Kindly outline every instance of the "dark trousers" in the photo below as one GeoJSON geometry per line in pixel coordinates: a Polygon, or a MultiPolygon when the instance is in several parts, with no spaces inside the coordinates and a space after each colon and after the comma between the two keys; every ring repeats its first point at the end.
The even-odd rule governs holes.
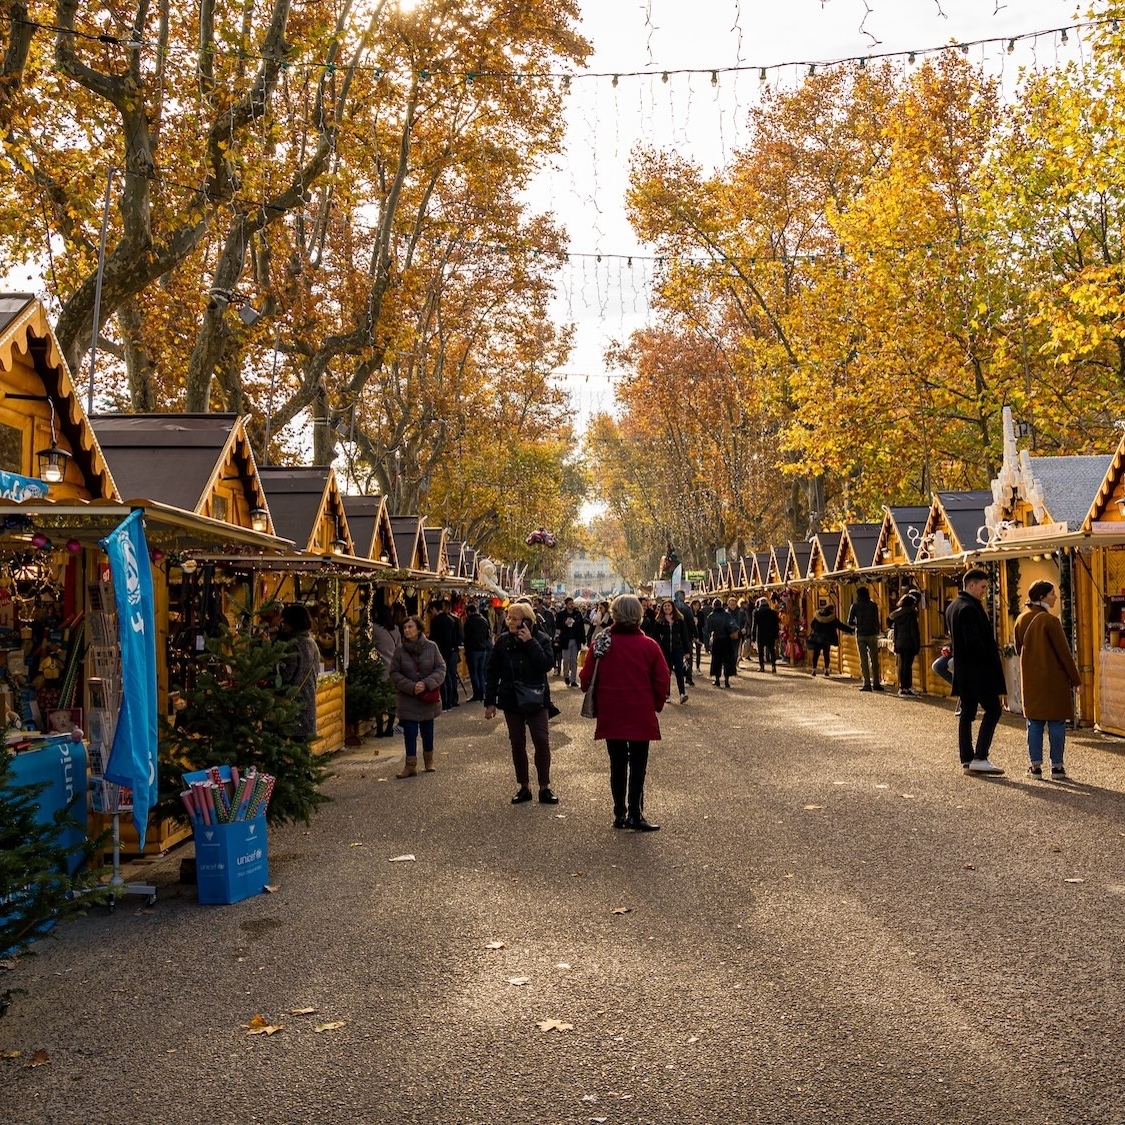
{"type": "Polygon", "coordinates": [[[685,677],[684,656],[684,652],[674,650],[669,654],[665,654],[666,661],[675,677],[680,696],[684,694],[685,684],[685,677]]]}
{"type": "Polygon", "coordinates": [[[764,671],[767,662],[774,668],[776,668],[777,659],[776,648],[776,638],[769,640],[760,640],[757,642],[760,671],[764,671]]]}
{"type": "Polygon", "coordinates": [[[643,811],[643,793],[649,750],[649,741],[619,740],[609,739],[607,743],[610,765],[610,786],[616,818],[623,816],[627,813],[638,817],[643,811]]]}
{"type": "Polygon", "coordinates": [[[490,654],[487,649],[466,653],[473,696],[477,700],[483,700],[485,695],[487,668],[490,654]]]}
{"type": "Polygon", "coordinates": [[[458,703],[457,687],[458,675],[457,669],[458,661],[458,652],[449,654],[442,653],[446,666],[446,675],[441,685],[441,700],[443,709],[448,709],[458,703]]]}
{"type": "Polygon", "coordinates": [[[703,644],[699,639],[694,642],[695,669],[701,671],[703,644]]]}
{"type": "Polygon", "coordinates": [[[725,637],[714,637],[712,642],[710,674],[715,680],[722,676],[728,679],[735,674],[737,668],[738,652],[735,642],[725,637]]]}
{"type": "Polygon", "coordinates": [[[1001,706],[998,694],[992,693],[976,696],[963,692],[961,694],[958,736],[960,761],[964,766],[974,759],[981,760],[987,759],[995,730],[1001,716],[1001,706]],[[974,750],[972,726],[977,714],[978,704],[983,712],[974,750]]]}
{"type": "Polygon", "coordinates": [[[422,746],[424,753],[432,753],[434,749],[434,719],[419,721],[402,719],[406,758],[416,758],[418,736],[421,735],[422,746]]]}
{"type": "Polygon", "coordinates": [[[814,644],[810,642],[809,648],[812,656],[812,667],[815,672],[820,654],[823,651],[823,661],[825,673],[830,670],[830,665],[832,646],[830,645],[825,646],[814,644]]]}
{"type": "Polygon", "coordinates": [[[529,730],[534,749],[534,760],[539,788],[550,787],[550,772],[551,760],[548,725],[549,712],[545,707],[531,714],[524,714],[514,711],[503,711],[511,744],[513,764],[517,781],[521,787],[529,787],[529,761],[527,751],[527,734],[529,730]]]}
{"type": "Polygon", "coordinates": [[[913,680],[913,668],[916,652],[895,653],[898,666],[899,686],[901,690],[912,690],[913,680]]]}

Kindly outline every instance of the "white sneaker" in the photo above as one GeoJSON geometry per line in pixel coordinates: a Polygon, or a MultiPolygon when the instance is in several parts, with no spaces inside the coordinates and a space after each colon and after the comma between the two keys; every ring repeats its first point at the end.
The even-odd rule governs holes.
{"type": "Polygon", "coordinates": [[[967,772],[998,775],[1003,774],[1005,771],[992,763],[988,759],[980,760],[975,759],[968,764],[967,772]]]}
{"type": "Polygon", "coordinates": [[[686,693],[682,693],[679,698],[680,705],[686,703],[688,699],[688,695],[686,693]]]}

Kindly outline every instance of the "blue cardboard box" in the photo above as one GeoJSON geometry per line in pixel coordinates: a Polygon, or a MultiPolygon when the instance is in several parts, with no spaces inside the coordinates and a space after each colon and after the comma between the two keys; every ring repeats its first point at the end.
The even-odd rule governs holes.
{"type": "Polygon", "coordinates": [[[224,824],[194,826],[198,902],[202,904],[231,904],[261,893],[268,882],[268,846],[265,811],[252,819],[224,824]]]}

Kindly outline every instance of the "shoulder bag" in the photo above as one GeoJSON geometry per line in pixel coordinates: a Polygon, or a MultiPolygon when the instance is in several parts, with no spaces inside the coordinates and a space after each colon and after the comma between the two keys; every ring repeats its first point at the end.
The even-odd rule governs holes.
{"type": "Polygon", "coordinates": [[[584,694],[580,713],[583,718],[597,718],[596,687],[600,658],[596,657],[594,665],[594,669],[589,686],[584,694]]]}

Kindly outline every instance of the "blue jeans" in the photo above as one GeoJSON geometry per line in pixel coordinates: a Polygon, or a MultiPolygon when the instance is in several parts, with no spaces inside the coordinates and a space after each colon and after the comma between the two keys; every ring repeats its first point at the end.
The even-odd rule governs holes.
{"type": "Polygon", "coordinates": [[[417,758],[417,740],[420,731],[422,741],[422,745],[424,753],[432,753],[434,749],[434,719],[419,721],[402,719],[401,724],[403,728],[406,758],[417,758]]]}
{"type": "Polygon", "coordinates": [[[488,649],[478,650],[466,653],[473,696],[476,700],[483,700],[485,695],[487,669],[490,653],[488,649]]]}
{"type": "Polygon", "coordinates": [[[1048,736],[1051,767],[1062,767],[1064,763],[1064,755],[1066,731],[1066,722],[1061,720],[1049,720],[1027,719],[1027,739],[1030,763],[1034,765],[1042,765],[1043,756],[1044,728],[1046,728],[1048,736]]]}

